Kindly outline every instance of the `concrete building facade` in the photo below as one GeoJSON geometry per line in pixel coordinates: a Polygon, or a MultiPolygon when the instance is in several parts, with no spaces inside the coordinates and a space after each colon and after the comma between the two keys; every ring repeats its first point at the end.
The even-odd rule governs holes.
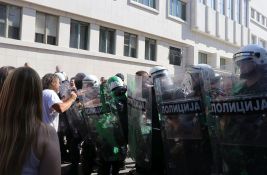
{"type": "Polygon", "coordinates": [[[240,47],[249,43],[257,43],[267,47],[267,15],[257,0],[103,0],[99,1],[91,0],[62,1],[54,0],[0,0],[0,66],[9,65],[17,67],[27,62],[42,76],[49,72],[54,72],[57,64],[71,77],[80,72],[107,77],[120,72],[124,74],[133,74],[139,70],[148,70],[158,64],[166,67],[172,72],[177,74],[190,64],[207,63],[216,69],[231,70],[232,56],[240,47]]]}

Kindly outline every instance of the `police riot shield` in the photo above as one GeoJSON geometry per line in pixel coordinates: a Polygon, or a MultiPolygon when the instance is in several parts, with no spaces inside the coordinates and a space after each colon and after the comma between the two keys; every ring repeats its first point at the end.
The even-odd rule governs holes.
{"type": "Polygon", "coordinates": [[[63,81],[60,86],[59,93],[62,99],[68,99],[70,96],[71,91],[69,83],[69,81],[63,81]]]}
{"type": "Polygon", "coordinates": [[[130,156],[135,160],[136,164],[137,171],[141,171],[146,172],[150,172],[151,168],[151,156],[152,146],[151,142],[152,138],[152,119],[151,96],[151,88],[148,83],[147,78],[139,76],[127,75],[127,80],[128,116],[128,130],[129,128],[128,140],[130,151],[130,156]]]}
{"type": "Polygon", "coordinates": [[[91,137],[92,133],[91,135],[92,130],[90,122],[91,122],[85,114],[90,113],[90,111],[98,109],[96,108],[97,109],[92,108],[92,109],[88,106],[95,106],[99,103],[99,99],[97,96],[99,93],[95,91],[87,89],[82,89],[77,92],[77,97],[78,101],[74,102],[74,104],[66,111],[67,117],[68,122],[74,135],[74,136],[79,137],[83,142],[87,137],[91,137]]]}
{"type": "Polygon", "coordinates": [[[154,80],[154,86],[159,110],[161,121],[161,126],[163,141],[166,166],[166,171],[168,175],[173,175],[177,174],[186,175],[193,175],[197,174],[206,175],[210,175],[211,173],[212,157],[208,132],[208,128],[206,126],[205,110],[202,95],[202,84],[200,79],[201,75],[193,72],[186,73],[182,73],[174,77],[169,75],[159,77],[154,80]]]}
{"type": "Polygon", "coordinates": [[[96,140],[96,124],[99,119],[100,119],[100,115],[103,113],[102,106],[100,101],[99,94],[100,90],[99,87],[87,87],[85,88],[84,88],[79,92],[80,96],[79,96],[82,107],[82,111],[81,111],[83,118],[88,130],[87,137],[86,139],[96,140]]]}
{"type": "Polygon", "coordinates": [[[242,69],[238,76],[238,74],[228,74],[222,76],[220,83],[220,87],[223,91],[223,95],[213,97],[211,101],[211,107],[210,111],[211,115],[216,121],[216,125],[217,137],[219,141],[219,145],[221,150],[223,173],[226,174],[247,174],[260,175],[267,174],[267,142],[266,138],[267,134],[267,121],[266,117],[267,111],[267,84],[266,73],[262,72],[258,74],[256,69],[251,75],[246,75],[242,69]]]}
{"type": "Polygon", "coordinates": [[[90,132],[89,137],[96,145],[98,157],[105,161],[113,161],[120,160],[124,159],[124,154],[122,154],[124,148],[120,147],[124,144],[123,139],[122,129],[119,121],[116,115],[112,111],[110,105],[106,100],[106,93],[102,93],[99,87],[90,88],[84,89],[84,94],[82,98],[82,102],[83,106],[82,114],[85,120],[90,132]]]}
{"type": "Polygon", "coordinates": [[[78,102],[74,102],[74,103],[66,112],[66,117],[70,127],[73,137],[78,138],[82,141],[88,134],[88,129],[83,116],[81,112],[82,111],[81,104],[78,102]]]}

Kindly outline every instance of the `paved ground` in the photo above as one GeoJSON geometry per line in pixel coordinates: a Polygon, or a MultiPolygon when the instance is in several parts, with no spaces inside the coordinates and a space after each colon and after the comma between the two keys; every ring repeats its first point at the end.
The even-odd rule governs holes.
{"type": "MultiPolygon", "coordinates": [[[[129,174],[129,172],[134,170],[135,163],[134,162],[131,158],[127,158],[126,161],[125,165],[126,169],[120,171],[119,174],[124,175],[129,174]]],[[[63,175],[67,175],[70,168],[70,164],[62,164],[61,166],[62,172],[61,174],[63,175]]],[[[80,171],[79,175],[83,175],[81,171],[81,168],[80,171]]],[[[93,173],[90,175],[97,175],[97,173],[93,173]]]]}

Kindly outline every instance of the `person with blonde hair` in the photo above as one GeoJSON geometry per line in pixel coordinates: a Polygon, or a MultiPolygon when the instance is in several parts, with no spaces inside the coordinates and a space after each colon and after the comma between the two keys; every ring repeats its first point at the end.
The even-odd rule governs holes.
{"type": "Polygon", "coordinates": [[[20,67],[10,73],[4,83],[0,96],[0,172],[1,175],[61,175],[60,154],[60,150],[56,131],[50,126],[42,123],[42,87],[40,78],[36,71],[29,67],[20,67]]]}

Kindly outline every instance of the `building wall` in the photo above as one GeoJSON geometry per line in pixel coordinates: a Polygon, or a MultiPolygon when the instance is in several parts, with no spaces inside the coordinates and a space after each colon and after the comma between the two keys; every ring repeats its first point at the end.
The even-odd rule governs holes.
{"type": "Polygon", "coordinates": [[[61,68],[66,72],[69,77],[74,76],[76,73],[81,72],[88,74],[94,74],[100,77],[102,76],[107,77],[115,74],[119,72],[132,74],[139,70],[144,70],[149,71],[150,67],[157,65],[157,64],[151,61],[138,60],[134,58],[129,59],[125,59],[124,57],[101,53],[99,52],[90,52],[79,50],[53,46],[49,46],[41,44],[23,42],[19,41],[11,41],[10,39],[0,38],[0,60],[1,66],[8,65],[17,66],[23,66],[25,62],[28,62],[30,66],[37,70],[40,76],[50,72],[55,72],[56,65],[60,65],[61,68]]]}
{"type": "Polygon", "coordinates": [[[262,40],[265,42],[265,48],[267,48],[267,18],[266,5],[262,4],[263,2],[258,0],[255,0],[251,1],[251,8],[254,9],[254,18],[253,18],[250,10],[250,38],[251,42],[253,42],[251,39],[252,35],[256,37],[256,43],[259,44],[259,41],[262,40]],[[259,21],[257,17],[257,16],[259,15],[259,21]]]}
{"type": "Polygon", "coordinates": [[[168,10],[169,0],[157,0],[158,3],[155,9],[147,7],[131,0],[103,0],[99,1],[91,0],[83,0],[69,1],[65,2],[52,0],[0,0],[0,2],[16,5],[22,8],[22,14],[21,35],[20,40],[16,40],[0,37],[0,66],[5,65],[22,66],[26,61],[42,75],[48,72],[55,72],[55,65],[60,65],[65,72],[70,76],[74,76],[77,72],[83,72],[97,75],[98,76],[109,76],[118,72],[133,74],[136,71],[142,69],[148,71],[152,66],[159,65],[166,66],[172,72],[179,73],[185,66],[198,63],[198,52],[203,52],[208,54],[208,63],[215,68],[220,68],[220,58],[224,57],[230,64],[232,55],[239,47],[248,43],[250,36],[250,28],[239,24],[206,5],[201,3],[197,0],[184,0],[187,4],[186,21],[177,18],[170,15],[168,10]],[[35,23],[36,11],[55,15],[59,17],[58,36],[57,46],[42,44],[34,42],[35,32],[35,23]],[[71,19],[89,23],[90,24],[89,35],[89,50],[82,50],[69,48],[70,34],[70,23],[71,19]],[[99,52],[99,30],[100,26],[112,28],[116,30],[116,46],[115,55],[103,53],[99,52]],[[127,57],[123,56],[124,32],[132,33],[138,35],[137,54],[137,58],[127,57]],[[157,40],[157,61],[153,61],[145,60],[145,37],[157,40]],[[169,46],[181,48],[183,52],[182,66],[169,65],[169,46]]]}

